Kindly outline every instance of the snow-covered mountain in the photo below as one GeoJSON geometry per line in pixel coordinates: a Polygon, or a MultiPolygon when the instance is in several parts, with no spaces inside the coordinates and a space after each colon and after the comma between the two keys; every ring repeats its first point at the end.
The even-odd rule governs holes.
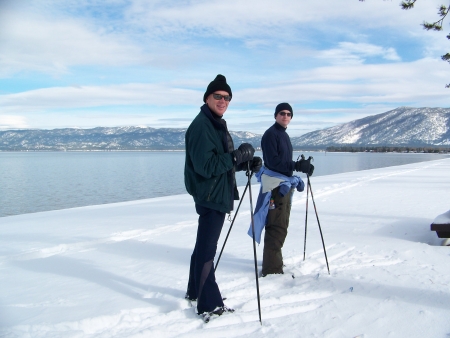
{"type": "MultiPolygon", "coordinates": [[[[401,107],[384,113],[367,117],[332,127],[308,133],[299,137],[291,137],[294,149],[315,148],[323,149],[329,146],[353,145],[358,146],[450,146],[450,108],[419,108],[401,107]]],[[[24,150],[184,150],[184,138],[186,129],[166,128],[157,129],[145,126],[128,127],[101,127],[90,129],[71,128],[47,130],[39,130],[33,129],[0,131],[0,151],[24,150]]],[[[255,148],[260,146],[261,135],[243,131],[230,132],[236,146],[244,142],[251,143],[255,148]]]]}
{"type": "MultiPolygon", "coordinates": [[[[49,130],[33,129],[0,131],[0,150],[14,150],[18,151],[31,150],[57,150],[61,151],[68,150],[179,150],[184,149],[184,140],[186,129],[166,128],[157,129],[145,126],[130,127],[100,127],[89,129],[70,128],[49,130]]],[[[246,142],[252,143],[255,147],[260,145],[260,136],[247,132],[230,132],[235,144],[246,142]]]]}
{"type": "Polygon", "coordinates": [[[321,130],[308,133],[296,138],[292,138],[293,147],[323,147],[337,145],[357,145],[361,146],[374,145],[415,146],[423,146],[432,145],[439,146],[450,145],[450,108],[419,108],[401,107],[390,111],[356,120],[343,124],[321,130]]]}

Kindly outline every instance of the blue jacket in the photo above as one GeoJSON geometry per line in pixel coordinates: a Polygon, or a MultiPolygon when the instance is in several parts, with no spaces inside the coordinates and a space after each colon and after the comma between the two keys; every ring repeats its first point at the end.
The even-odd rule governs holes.
{"type": "MultiPolygon", "coordinates": [[[[299,176],[293,176],[289,177],[268,169],[264,165],[259,172],[255,174],[257,181],[261,183],[260,193],[259,193],[253,218],[255,230],[255,241],[259,244],[261,240],[261,234],[267,222],[267,218],[269,203],[271,196],[271,189],[264,193],[262,192],[268,189],[264,189],[262,179],[262,175],[266,175],[272,177],[277,178],[281,180],[279,184],[280,188],[279,192],[283,196],[290,192],[294,187],[300,192],[304,190],[304,182],[299,176]]],[[[250,223],[250,227],[248,231],[248,235],[253,238],[252,233],[252,227],[250,223]]]]}

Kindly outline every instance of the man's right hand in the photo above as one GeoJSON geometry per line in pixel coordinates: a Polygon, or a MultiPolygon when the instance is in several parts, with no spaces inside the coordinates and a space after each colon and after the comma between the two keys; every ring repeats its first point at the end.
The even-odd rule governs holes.
{"type": "Polygon", "coordinates": [[[251,144],[247,143],[244,143],[239,146],[239,148],[233,151],[233,155],[235,163],[238,165],[245,162],[252,160],[255,150],[251,144]]]}

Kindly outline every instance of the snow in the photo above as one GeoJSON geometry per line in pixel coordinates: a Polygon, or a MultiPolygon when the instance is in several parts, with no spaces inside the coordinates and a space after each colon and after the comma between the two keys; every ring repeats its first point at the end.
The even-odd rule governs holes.
{"type": "MultiPolygon", "coordinates": [[[[216,272],[218,283],[227,306],[234,308],[237,312],[217,317],[206,325],[184,299],[190,257],[195,241],[197,218],[191,198],[188,194],[129,202],[13,216],[0,218],[0,337],[166,337],[448,337],[450,333],[450,247],[441,246],[441,241],[429,227],[434,218],[449,209],[450,158],[400,166],[310,178],[324,238],[331,274],[328,274],[313,205],[309,202],[306,258],[303,262],[306,192],[294,194],[289,233],[283,250],[286,266],[284,275],[274,275],[259,279],[262,324],[258,317],[252,241],[246,234],[250,218],[248,193],[245,197],[216,272]]],[[[230,224],[226,221],[219,244],[219,252],[230,224]]],[[[257,247],[258,264],[260,269],[263,245],[257,247]]],[[[254,184],[252,188],[254,204],[260,185],[254,184]]]]}
{"type": "Polygon", "coordinates": [[[434,220],[433,223],[436,224],[450,224],[450,210],[447,212],[437,216],[434,220]]]}

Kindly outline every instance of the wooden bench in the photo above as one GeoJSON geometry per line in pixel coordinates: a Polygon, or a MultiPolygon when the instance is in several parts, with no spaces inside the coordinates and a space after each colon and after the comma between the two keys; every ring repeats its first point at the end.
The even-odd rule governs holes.
{"type": "Polygon", "coordinates": [[[438,216],[435,219],[431,225],[431,230],[436,232],[438,237],[441,238],[450,238],[450,210],[445,213],[438,216]]]}
{"type": "Polygon", "coordinates": [[[441,238],[450,238],[450,223],[446,224],[433,224],[435,223],[431,224],[431,229],[432,231],[436,231],[438,237],[441,238]]]}

